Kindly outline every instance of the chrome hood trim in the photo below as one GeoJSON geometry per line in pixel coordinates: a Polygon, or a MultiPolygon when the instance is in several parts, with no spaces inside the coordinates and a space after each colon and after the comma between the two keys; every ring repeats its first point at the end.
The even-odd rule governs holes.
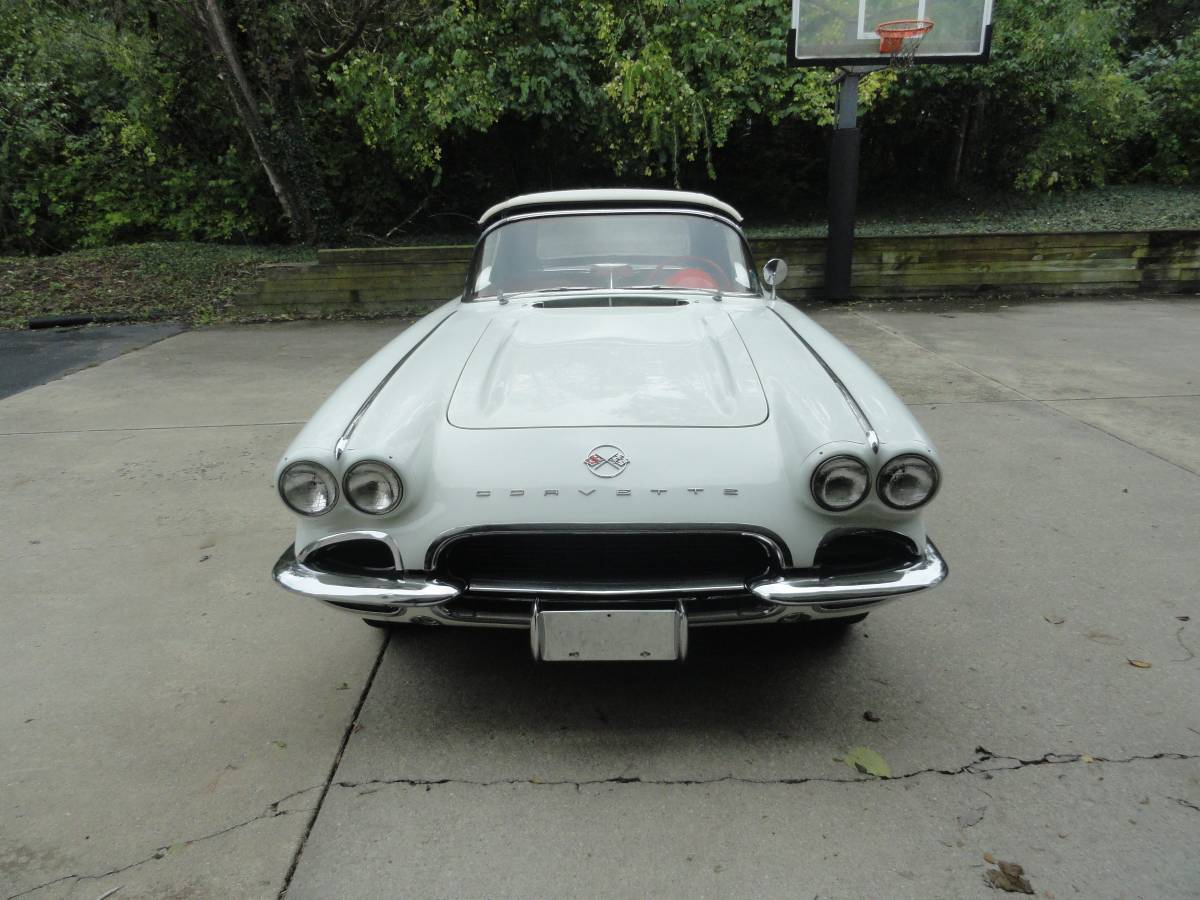
{"type": "Polygon", "coordinates": [[[876,432],[865,412],[845,384],[833,369],[826,361],[798,331],[780,314],[773,309],[771,310],[796,337],[819,364],[829,377],[842,395],[847,405],[857,420],[864,433],[865,438],[873,453],[878,454],[880,449],[880,442],[876,432]]]}
{"type": "Polygon", "coordinates": [[[455,314],[453,310],[435,325],[400,358],[362,403],[342,433],[335,446],[335,458],[340,459],[349,443],[355,430],[375,400],[407,360],[447,321],[455,314]]]}

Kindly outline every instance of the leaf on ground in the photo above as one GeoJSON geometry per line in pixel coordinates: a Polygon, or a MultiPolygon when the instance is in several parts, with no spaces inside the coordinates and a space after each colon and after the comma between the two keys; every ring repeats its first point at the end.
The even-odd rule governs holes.
{"type": "Polygon", "coordinates": [[[1088,631],[1085,636],[1088,639],[1101,644],[1111,645],[1120,644],[1120,639],[1111,635],[1097,631],[1088,631]]]}
{"type": "Polygon", "coordinates": [[[987,863],[991,864],[995,864],[996,861],[993,855],[989,852],[983,853],[983,858],[987,863]]]}
{"type": "Polygon", "coordinates": [[[275,740],[271,743],[280,749],[286,749],[287,745],[285,741],[275,740]]]}
{"type": "Polygon", "coordinates": [[[985,871],[985,880],[992,888],[1014,893],[1033,894],[1034,890],[1028,879],[1024,876],[1023,867],[1016,863],[1004,861],[997,861],[995,869],[989,869],[985,871]]]}
{"type": "Polygon", "coordinates": [[[1045,621],[1053,625],[1060,625],[1067,621],[1063,617],[1055,615],[1044,615],[1043,617],[1045,621]]]}
{"type": "Polygon", "coordinates": [[[1095,762],[1095,758],[1088,754],[1082,754],[1080,757],[1080,761],[1086,764],[1090,764],[1095,762]]]}
{"type": "Polygon", "coordinates": [[[840,759],[844,763],[862,774],[866,774],[881,778],[891,778],[890,767],[879,753],[866,747],[853,747],[840,759]]]}
{"type": "Polygon", "coordinates": [[[983,818],[987,807],[971,808],[957,817],[958,826],[963,829],[972,827],[978,824],[983,818]]]}
{"type": "Polygon", "coordinates": [[[870,710],[868,710],[863,713],[863,719],[869,722],[876,723],[882,721],[879,715],[870,710]]]}
{"type": "Polygon", "coordinates": [[[1132,666],[1137,668],[1146,669],[1151,668],[1151,663],[1144,660],[1130,658],[1126,661],[1132,666]]]}

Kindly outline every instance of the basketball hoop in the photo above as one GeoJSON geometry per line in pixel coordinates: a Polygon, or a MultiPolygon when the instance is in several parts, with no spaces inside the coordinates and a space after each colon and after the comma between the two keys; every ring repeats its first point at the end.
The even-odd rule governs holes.
{"type": "Polygon", "coordinates": [[[897,66],[911,66],[915,60],[916,51],[925,35],[933,28],[934,22],[929,19],[902,19],[881,23],[874,29],[880,40],[879,53],[891,56],[891,64],[897,66]]]}

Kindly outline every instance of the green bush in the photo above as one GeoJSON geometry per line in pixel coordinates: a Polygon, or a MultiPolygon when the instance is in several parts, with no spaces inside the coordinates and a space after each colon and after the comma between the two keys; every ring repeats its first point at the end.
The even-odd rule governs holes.
{"type": "MultiPolygon", "coordinates": [[[[788,4],[775,0],[519,0],[417,1],[219,0],[264,120],[256,145],[188,5],[149,0],[9,0],[0,6],[0,247],[33,254],[137,240],[265,241],[299,233],[266,175],[260,145],[267,145],[302,197],[311,228],[323,240],[360,241],[462,229],[487,203],[519,191],[612,183],[674,185],[716,191],[754,215],[795,216],[823,204],[828,132],[835,89],[826,70],[787,69],[783,60],[788,4]],[[373,15],[357,32],[348,24],[363,7],[373,15]],[[339,53],[329,49],[348,34],[353,38],[339,53]]],[[[1200,183],[1200,37],[1189,0],[1031,0],[997,4],[993,58],[988,65],[875,73],[862,82],[863,190],[895,196],[974,184],[1038,193],[1130,181],[1200,183]]]]}
{"type": "Polygon", "coordinates": [[[1170,183],[1200,182],[1200,29],[1179,39],[1169,48],[1153,46],[1133,59],[1132,69],[1139,77],[1149,103],[1158,113],[1150,136],[1154,150],[1144,171],[1151,176],[1170,183]]]}

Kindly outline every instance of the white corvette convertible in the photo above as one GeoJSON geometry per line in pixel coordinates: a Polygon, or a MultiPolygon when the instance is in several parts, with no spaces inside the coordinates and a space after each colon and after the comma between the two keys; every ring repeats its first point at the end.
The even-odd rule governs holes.
{"type": "Polygon", "coordinates": [[[519,196],[486,211],[463,293],[403,331],[340,386],[293,441],[276,470],[278,494],[297,517],[296,538],[273,568],[281,587],[377,623],[527,629],[535,657],[544,661],[682,659],[690,627],[789,622],[844,628],[887,600],[932,587],[947,577],[947,565],[927,537],[922,513],[941,485],[938,455],[924,431],[884,382],[828,332],[774,294],[787,269],[780,259],[764,265],[761,286],[734,208],[703,194],[656,190],[577,190],[519,196]]]}

